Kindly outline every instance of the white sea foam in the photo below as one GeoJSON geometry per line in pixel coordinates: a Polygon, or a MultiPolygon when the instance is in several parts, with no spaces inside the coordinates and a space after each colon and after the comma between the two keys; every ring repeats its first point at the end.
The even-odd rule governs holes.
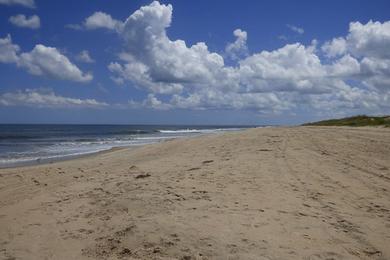
{"type": "Polygon", "coordinates": [[[11,140],[3,140],[0,147],[0,168],[5,167],[60,160],[94,153],[111,149],[115,147],[140,146],[153,143],[160,142],[171,139],[195,136],[206,134],[242,130],[242,128],[197,129],[195,128],[171,129],[167,128],[143,133],[116,134],[109,136],[100,135],[96,136],[82,135],[82,134],[73,136],[65,134],[61,136],[40,135],[41,139],[18,138],[17,141],[11,140]]]}
{"type": "Polygon", "coordinates": [[[169,134],[176,133],[184,133],[182,134],[191,133],[210,133],[228,131],[234,131],[243,130],[243,128],[217,128],[213,129],[186,129],[168,130],[162,130],[164,129],[158,130],[161,133],[169,134]]]}

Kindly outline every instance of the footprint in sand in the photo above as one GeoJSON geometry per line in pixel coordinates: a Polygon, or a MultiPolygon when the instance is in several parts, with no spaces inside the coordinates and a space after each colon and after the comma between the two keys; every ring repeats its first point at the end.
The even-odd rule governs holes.
{"type": "Polygon", "coordinates": [[[201,169],[200,167],[194,167],[187,170],[188,171],[193,171],[201,169]]]}
{"type": "Polygon", "coordinates": [[[135,175],[135,179],[141,179],[146,178],[152,176],[148,173],[144,174],[140,174],[136,176],[135,175]]]}
{"type": "Polygon", "coordinates": [[[40,185],[41,183],[37,180],[35,178],[31,178],[31,179],[36,185],[40,185]]]}
{"type": "Polygon", "coordinates": [[[129,170],[133,171],[131,170],[136,170],[139,168],[137,166],[133,165],[129,167],[129,170]]]}
{"type": "Polygon", "coordinates": [[[206,160],[201,163],[203,164],[208,164],[214,162],[213,160],[206,160]]]}
{"type": "Polygon", "coordinates": [[[324,252],[322,253],[314,254],[307,257],[308,260],[320,260],[337,259],[346,259],[345,257],[337,253],[333,252],[324,252]]]}

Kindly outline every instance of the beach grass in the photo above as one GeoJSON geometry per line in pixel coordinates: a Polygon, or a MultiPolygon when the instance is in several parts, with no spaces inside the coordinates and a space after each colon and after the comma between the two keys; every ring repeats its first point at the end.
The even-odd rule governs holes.
{"type": "Polygon", "coordinates": [[[302,124],[305,126],[352,126],[356,127],[367,126],[379,126],[390,127],[390,116],[375,116],[359,115],[357,116],[349,117],[338,119],[332,119],[315,122],[313,122],[302,124]]]}

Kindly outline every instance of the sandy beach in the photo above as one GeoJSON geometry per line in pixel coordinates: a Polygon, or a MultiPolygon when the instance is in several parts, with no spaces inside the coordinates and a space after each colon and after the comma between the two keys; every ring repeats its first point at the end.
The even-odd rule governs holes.
{"type": "Polygon", "coordinates": [[[251,129],[244,131],[173,140],[131,149],[126,148],[77,159],[49,164],[0,170],[0,259],[273,259],[390,259],[390,128],[305,127],[251,129]]]}

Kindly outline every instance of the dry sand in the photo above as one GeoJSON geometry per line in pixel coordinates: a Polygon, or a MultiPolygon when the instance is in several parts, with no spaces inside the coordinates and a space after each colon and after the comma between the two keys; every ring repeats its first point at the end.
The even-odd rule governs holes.
{"type": "Polygon", "coordinates": [[[375,128],[297,127],[256,129],[240,132],[170,141],[134,149],[123,149],[84,158],[44,165],[0,170],[0,259],[390,259],[390,129],[375,128]]]}

